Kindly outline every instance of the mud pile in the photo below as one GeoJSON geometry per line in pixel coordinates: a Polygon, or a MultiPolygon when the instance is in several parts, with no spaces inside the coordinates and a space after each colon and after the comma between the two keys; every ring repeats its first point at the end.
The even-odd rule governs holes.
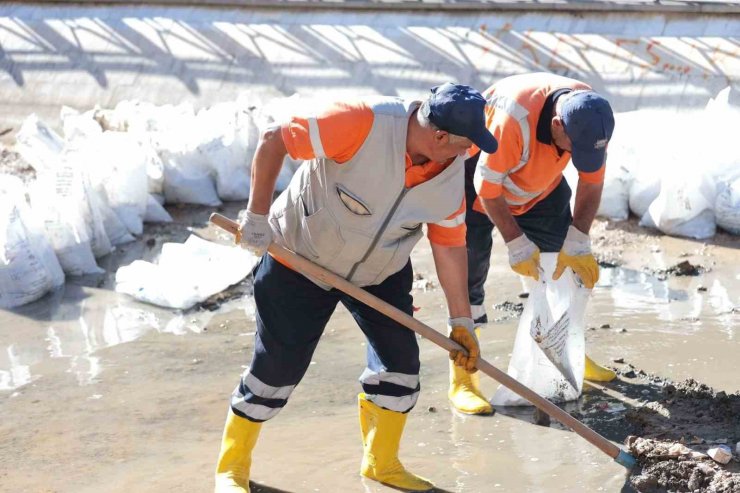
{"type": "Polygon", "coordinates": [[[708,450],[724,443],[734,450],[736,443],[740,441],[740,393],[715,392],[712,388],[690,379],[680,383],[662,382],[662,393],[657,399],[627,411],[624,418],[632,425],[632,430],[637,436],[628,436],[626,443],[630,451],[638,460],[639,466],[634,469],[628,483],[639,492],[691,492],[740,493],[740,467],[737,456],[724,466],[717,463],[706,454],[708,450]]]}
{"type": "Polygon", "coordinates": [[[648,439],[631,436],[627,441],[628,450],[637,458],[639,466],[629,479],[630,485],[640,492],[691,492],[736,493],[740,492],[740,473],[729,471],[712,460],[709,456],[676,442],[648,439]]]}

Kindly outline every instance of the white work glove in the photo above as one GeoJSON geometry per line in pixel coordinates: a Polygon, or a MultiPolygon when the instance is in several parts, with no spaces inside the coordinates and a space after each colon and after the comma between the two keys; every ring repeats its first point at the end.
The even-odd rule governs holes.
{"type": "Polygon", "coordinates": [[[264,255],[272,241],[272,230],[269,224],[267,215],[258,214],[248,211],[240,225],[240,232],[241,234],[240,245],[250,251],[255,255],[260,257],[264,255]]]}
{"type": "Polygon", "coordinates": [[[536,280],[539,280],[540,260],[540,250],[524,233],[518,237],[506,243],[508,250],[509,260],[511,268],[520,275],[532,277],[536,280]]]}
{"type": "Polygon", "coordinates": [[[472,318],[465,317],[449,318],[448,323],[449,337],[467,350],[468,356],[461,351],[457,350],[451,350],[449,356],[455,365],[462,367],[467,373],[475,373],[477,370],[476,364],[480,354],[479,343],[475,331],[475,324],[472,318]]]}
{"type": "Polygon", "coordinates": [[[570,267],[588,289],[592,289],[598,280],[599,276],[599,269],[598,264],[591,252],[590,237],[571,225],[568,230],[562,249],[558,255],[556,268],[553,274],[553,279],[558,280],[566,268],[570,267]]]}

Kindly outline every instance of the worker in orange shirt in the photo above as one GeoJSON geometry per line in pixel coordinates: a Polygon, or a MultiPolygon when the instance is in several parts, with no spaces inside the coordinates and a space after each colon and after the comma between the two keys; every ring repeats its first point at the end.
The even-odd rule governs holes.
{"type": "Polygon", "coordinates": [[[419,350],[415,334],[390,318],[316,279],[305,277],[264,252],[273,241],[303,256],[411,315],[412,311],[412,268],[409,254],[423,234],[422,225],[426,223],[438,277],[448,303],[450,337],[465,347],[469,355],[453,350],[451,358],[466,371],[474,372],[479,350],[468,301],[465,232],[464,162],[473,144],[488,153],[496,152],[497,142],[485,127],[484,98],[470,87],[448,83],[435,88],[424,102],[383,97],[333,103],[315,114],[298,116],[264,132],[254,157],[249,205],[241,227],[243,246],[262,256],[254,278],[257,330],[252,360],[232,395],[216,472],[216,492],[248,492],[251,454],[263,423],[278,414],[303,376],[327,322],[339,302],[349,310],[367,338],[367,366],[360,378],[359,415],[364,450],[360,475],[408,491],[426,491],[433,487],[432,483],[407,471],[397,457],[407,413],[415,406],[419,393],[419,350]],[[270,205],[275,183],[285,155],[304,160],[287,189],[270,205]]]}
{"type": "MultiPolygon", "coordinates": [[[[599,206],[603,185],[607,146],[614,128],[614,117],[609,103],[586,84],[577,80],[546,73],[531,73],[507,77],[494,84],[484,94],[487,100],[486,117],[488,127],[501,145],[495,154],[480,152],[466,161],[468,287],[473,317],[477,324],[487,323],[483,286],[488,274],[492,244],[491,234],[495,224],[506,243],[511,268],[517,273],[539,279],[539,252],[559,252],[553,278],[558,279],[566,268],[570,268],[590,290],[598,280],[599,269],[590,247],[589,230],[599,206]],[[571,190],[561,172],[571,160],[579,175],[574,211],[570,207],[571,190]]],[[[609,381],[615,377],[614,372],[600,366],[586,356],[585,378],[594,381],[609,381]]],[[[470,404],[470,411],[476,411],[475,401],[470,404]]],[[[450,395],[457,390],[451,386],[450,395]]]]}

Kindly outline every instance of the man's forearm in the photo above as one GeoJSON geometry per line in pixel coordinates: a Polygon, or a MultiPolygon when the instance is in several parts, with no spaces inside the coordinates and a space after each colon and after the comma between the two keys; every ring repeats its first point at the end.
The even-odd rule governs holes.
{"type": "Polygon", "coordinates": [[[255,153],[251,167],[251,184],[248,210],[257,214],[268,214],[271,203],[276,181],[282,166],[287,150],[283,141],[280,128],[276,126],[268,129],[263,133],[255,153]]]}
{"type": "Polygon", "coordinates": [[[456,247],[443,246],[431,243],[438,279],[446,297],[450,318],[463,317],[471,317],[467,285],[467,250],[466,246],[456,247]]]}
{"type": "Polygon", "coordinates": [[[577,187],[576,194],[575,204],[572,223],[575,228],[584,233],[588,234],[599,207],[603,188],[603,183],[596,184],[588,183],[579,180],[577,187]]]}
{"type": "Polygon", "coordinates": [[[511,213],[507,204],[502,195],[493,199],[481,199],[483,207],[489,217],[501,234],[506,243],[522,235],[522,232],[511,213]]]}

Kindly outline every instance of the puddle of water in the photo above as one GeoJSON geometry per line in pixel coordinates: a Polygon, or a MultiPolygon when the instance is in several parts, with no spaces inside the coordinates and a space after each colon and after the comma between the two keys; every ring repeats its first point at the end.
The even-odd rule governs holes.
{"type": "Polygon", "coordinates": [[[607,316],[629,330],[638,330],[656,332],[689,333],[705,328],[722,330],[730,340],[735,338],[734,326],[738,319],[730,292],[739,292],[740,284],[730,276],[721,277],[713,273],[709,273],[694,277],[669,277],[665,279],[650,273],[624,268],[601,269],[601,277],[589,303],[590,321],[596,321],[607,316]]]}
{"type": "Polygon", "coordinates": [[[80,386],[94,383],[105,365],[98,353],[102,349],[134,341],[153,331],[178,335],[201,332],[214,314],[234,310],[243,310],[249,306],[249,300],[233,300],[224,304],[216,311],[199,310],[183,313],[137,302],[126,296],[106,290],[69,284],[39,301],[12,311],[0,311],[0,390],[15,390],[41,377],[49,360],[65,360],[66,370],[80,386]]]}

